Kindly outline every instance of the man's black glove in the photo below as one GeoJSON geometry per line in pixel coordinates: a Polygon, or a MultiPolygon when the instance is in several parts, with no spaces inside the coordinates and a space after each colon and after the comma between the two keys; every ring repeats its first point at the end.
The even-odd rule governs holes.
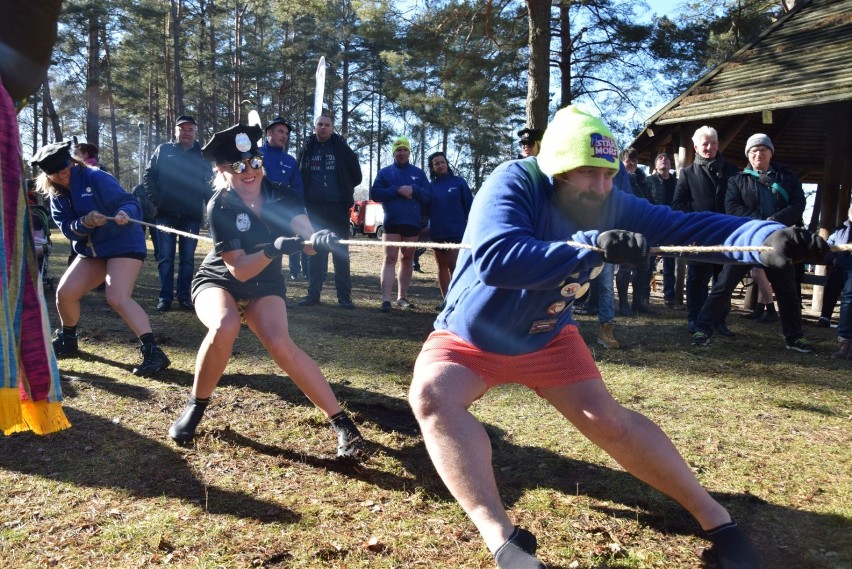
{"type": "Polygon", "coordinates": [[[789,264],[793,264],[805,262],[824,263],[831,252],[829,244],[820,236],[798,227],[788,227],[774,232],[764,241],[763,245],[772,248],[773,252],[762,252],[759,257],[762,264],[767,267],[779,269],[785,267],[789,264]]]}
{"type": "Polygon", "coordinates": [[[597,241],[597,246],[603,250],[604,261],[614,264],[624,263],[625,264],[638,265],[647,259],[648,251],[648,245],[643,235],[638,233],[622,230],[610,230],[599,234],[597,241]]]}
{"type": "Polygon", "coordinates": [[[310,238],[311,245],[318,253],[328,253],[332,252],[333,248],[337,247],[339,242],[339,237],[333,232],[327,229],[326,229],[315,232],[310,238]]]}
{"type": "Polygon", "coordinates": [[[301,237],[296,236],[294,237],[279,237],[272,243],[267,244],[263,250],[264,255],[270,259],[274,259],[283,255],[290,255],[302,250],[304,241],[301,237]]]}

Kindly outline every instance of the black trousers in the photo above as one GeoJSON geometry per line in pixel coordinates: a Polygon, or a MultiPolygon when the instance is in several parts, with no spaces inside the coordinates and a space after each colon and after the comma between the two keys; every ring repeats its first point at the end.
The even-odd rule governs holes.
{"type": "MultiPolygon", "coordinates": [[[[314,230],[328,229],[334,232],[342,239],[348,239],[349,233],[349,209],[347,205],[334,202],[329,203],[307,203],[307,211],[314,230]]],[[[336,247],[332,257],[334,268],[334,277],[338,299],[344,299],[349,300],[351,296],[351,281],[349,247],[341,245],[336,247]]],[[[326,273],[328,257],[328,253],[318,253],[308,259],[308,297],[319,299],[326,273]]]]}
{"type": "MultiPolygon", "coordinates": [[[[724,321],[731,309],[731,295],[744,276],[750,272],[752,266],[731,264],[724,266],[697,317],[697,330],[710,335],[719,323],[724,321]]],[[[789,343],[803,336],[802,329],[801,308],[794,268],[791,264],[782,269],[764,268],[768,279],[772,286],[778,303],[780,319],[783,333],[789,343]]]]}

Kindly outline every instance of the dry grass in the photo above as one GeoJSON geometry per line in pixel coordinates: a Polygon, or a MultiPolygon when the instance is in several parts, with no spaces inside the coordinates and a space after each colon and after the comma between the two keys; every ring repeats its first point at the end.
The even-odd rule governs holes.
{"type": "MultiPolygon", "coordinates": [[[[0,567],[226,567],[445,568],[494,567],[474,528],[442,486],[429,462],[405,398],[414,360],[431,325],[438,296],[431,255],[424,256],[425,275],[417,275],[409,297],[420,309],[383,315],[378,312],[378,248],[353,252],[356,312],[340,310],[327,286],[322,307],[293,309],[289,319],[292,336],[323,368],[342,402],[378,449],[361,468],[346,467],[333,460],[335,438],[320,414],[271,363],[256,339],[246,329],[193,447],[179,448],[170,443],[165,432],[184,404],[203,330],[192,312],[155,313],[157,287],[154,264],[147,262],[135,296],[151,314],[153,326],[174,364],[157,379],[140,379],[128,373],[137,357],[133,335],[95,291],[85,299],[81,335],[85,357],[61,361],[70,429],[45,438],[27,434],[1,439],[0,567]]],[[[609,386],[619,400],[662,424],[704,484],[749,530],[772,568],[852,568],[852,445],[849,365],[829,362],[828,354],[835,349],[834,332],[808,326],[808,336],[820,350],[815,356],[788,352],[772,328],[731,317],[739,338],[717,340],[707,349],[692,348],[680,312],[660,310],[656,317],[620,320],[616,333],[626,349],[608,352],[592,348],[609,386]]],[[[491,391],[473,410],[487,427],[495,449],[495,469],[511,517],[539,535],[541,557],[553,568],[701,568],[704,541],[694,535],[696,525],[680,507],[632,478],[526,389],[509,387],[491,391]]],[[[583,317],[582,331],[592,347],[598,327],[593,318],[583,317]]],[[[58,278],[65,249],[59,242],[51,270],[58,278]]],[[[297,281],[289,294],[293,299],[305,293],[305,282],[297,281]]]]}

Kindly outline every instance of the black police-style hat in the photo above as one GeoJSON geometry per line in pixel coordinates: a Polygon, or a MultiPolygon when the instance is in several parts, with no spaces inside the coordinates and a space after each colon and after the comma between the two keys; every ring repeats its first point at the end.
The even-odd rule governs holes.
{"type": "Polygon", "coordinates": [[[176,122],[176,126],[179,126],[185,123],[189,123],[197,126],[196,121],[193,116],[189,115],[182,115],[177,118],[176,122]]]}
{"type": "Polygon", "coordinates": [[[63,169],[69,165],[71,160],[70,148],[72,143],[71,141],[50,143],[42,147],[31,160],[31,164],[34,169],[37,166],[47,174],[53,174],[63,169]]]}
{"type": "Polygon", "coordinates": [[[259,126],[252,126],[237,124],[225,130],[215,133],[208,143],[203,147],[202,152],[205,159],[218,163],[234,162],[260,154],[257,145],[257,140],[263,135],[259,126]]]}
{"type": "Polygon", "coordinates": [[[540,129],[525,128],[517,132],[521,142],[525,142],[532,143],[542,140],[544,131],[540,129]]]}
{"type": "Polygon", "coordinates": [[[290,123],[280,116],[275,118],[265,127],[264,131],[268,131],[276,125],[280,124],[286,126],[288,130],[288,132],[292,132],[292,128],[290,123]]]}

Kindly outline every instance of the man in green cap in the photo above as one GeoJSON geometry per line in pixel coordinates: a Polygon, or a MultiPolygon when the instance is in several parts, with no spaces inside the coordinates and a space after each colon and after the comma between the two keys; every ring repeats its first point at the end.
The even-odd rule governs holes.
{"type": "Polygon", "coordinates": [[[821,258],[829,249],[824,240],[807,232],[775,223],[708,213],[684,214],[633,196],[623,177],[614,136],[602,121],[571,106],[559,111],[545,132],[538,158],[506,162],[494,171],[475,198],[463,241],[471,248],[461,252],[444,308],[416,363],[409,398],[431,458],[441,478],[478,529],[502,569],[540,569],[546,566],[535,556],[537,541],[533,533],[512,524],[502,503],[492,467],[489,435],[468,408],[491,388],[507,383],[518,383],[532,389],[630,473],[676,500],[696,518],[725,569],[754,569],[761,561],[742,529],[735,524],[728,512],[705,491],[664,432],[646,417],[619,404],[609,392],[572,316],[573,300],[584,293],[605,262],[638,264],[647,258],[648,244],[771,245],[772,253],[733,252],[715,255],[722,261],[780,265],[808,258],[821,258]]]}

